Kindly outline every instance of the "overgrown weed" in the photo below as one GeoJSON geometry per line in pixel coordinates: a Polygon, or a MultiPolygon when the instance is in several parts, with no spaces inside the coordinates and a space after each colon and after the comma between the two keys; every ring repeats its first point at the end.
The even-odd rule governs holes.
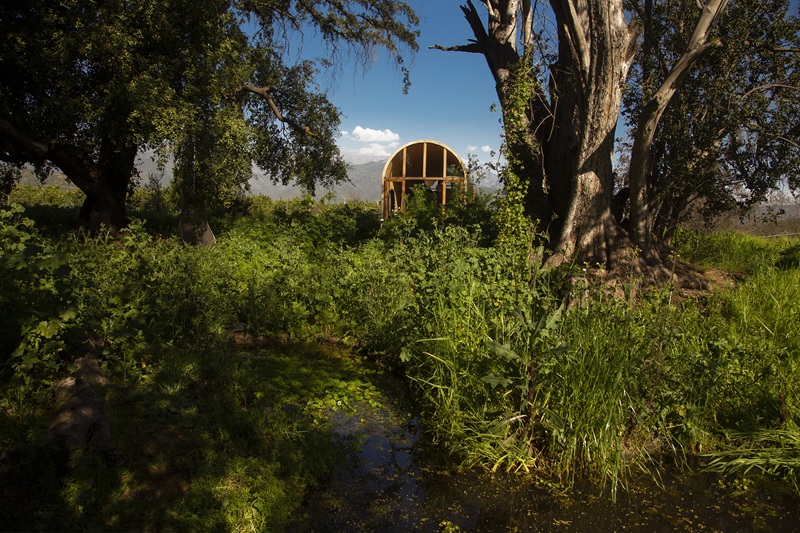
{"type": "Polygon", "coordinates": [[[19,208],[3,212],[1,261],[3,290],[3,316],[2,414],[7,420],[2,433],[3,492],[5,525],[17,529],[84,529],[88,527],[155,529],[280,530],[289,526],[306,491],[331,473],[343,454],[326,425],[323,410],[341,408],[359,402],[385,401],[355,357],[291,342],[276,352],[238,353],[228,331],[241,320],[266,335],[287,332],[296,339],[312,338],[334,318],[323,312],[330,298],[314,280],[335,281],[326,267],[321,277],[309,264],[313,249],[282,239],[266,250],[234,236],[212,250],[184,246],[174,239],[155,238],[136,223],[119,239],[73,234],[60,238],[40,234],[19,208]],[[70,470],[58,473],[46,438],[54,383],[69,373],[73,359],[88,352],[96,355],[114,385],[106,391],[106,408],[114,429],[115,456],[107,460],[91,452],[79,454],[70,470]],[[27,478],[33,465],[40,469],[35,480],[27,478]],[[11,494],[27,494],[23,502],[11,494]]]}
{"type": "MultiPolygon", "coordinates": [[[[414,386],[427,433],[467,464],[558,477],[566,485],[580,475],[620,488],[634,469],[656,472],[666,463],[688,466],[713,459],[711,467],[729,473],[755,468],[794,480],[796,451],[788,434],[799,420],[800,302],[796,241],[767,241],[727,234],[702,237],[688,233],[677,236],[681,256],[709,267],[734,269],[750,276],[738,286],[705,294],[702,302],[673,298],[671,286],[641,296],[616,299],[587,279],[578,287],[580,304],[564,310],[565,282],[579,267],[551,271],[529,260],[541,256],[540,244],[529,239],[522,246],[489,247],[481,222],[465,227],[435,211],[428,221],[414,216],[378,232],[375,206],[253,199],[245,215],[216,218],[218,241],[213,250],[183,246],[170,233],[155,234],[139,221],[120,239],[40,232],[20,208],[4,209],[0,222],[0,278],[2,313],[2,388],[4,465],[40,464],[41,474],[28,494],[42,492],[41,512],[15,515],[20,527],[45,529],[66,516],[76,528],[88,525],[90,514],[109,528],[137,518],[144,528],[286,528],[304,493],[334,469],[337,453],[324,426],[324,410],[363,401],[384,401],[354,357],[320,353],[308,341],[329,338],[402,369],[414,386]],[[61,489],[43,443],[53,383],[67,374],[73,358],[93,352],[120,387],[109,392],[108,403],[126,463],[108,468],[89,455],[61,489]],[[240,355],[230,343],[231,329],[262,339],[283,339],[276,350],[240,355]],[[141,450],[165,438],[164,449],[141,450]],[[142,514],[154,498],[164,504],[142,514]],[[176,487],[173,492],[155,494],[164,484],[176,487]]],[[[16,465],[2,492],[25,479],[16,465]]]]}

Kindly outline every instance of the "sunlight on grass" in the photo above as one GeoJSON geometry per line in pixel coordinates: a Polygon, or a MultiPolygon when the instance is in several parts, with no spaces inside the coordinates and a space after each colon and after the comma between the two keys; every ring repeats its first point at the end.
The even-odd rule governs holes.
{"type": "Polygon", "coordinates": [[[676,237],[678,255],[709,268],[737,271],[735,285],[686,295],[669,285],[633,298],[615,299],[574,265],[551,270],[529,260],[542,249],[487,246],[485,219],[465,227],[443,217],[419,226],[413,218],[380,234],[374,206],[337,207],[304,202],[274,203],[254,199],[251,214],[222,220],[214,250],[185,247],[170,235],[153,235],[138,221],[119,240],[42,232],[20,206],[4,210],[0,219],[0,285],[3,308],[0,342],[3,350],[0,447],[5,478],[3,510],[12,529],[127,528],[149,530],[283,530],[302,520],[302,499],[334,474],[346,451],[330,429],[330,414],[394,401],[383,380],[389,371],[410,381],[428,439],[449,452],[451,461],[498,471],[529,472],[539,480],[563,487],[584,478],[618,490],[634,472],[647,471],[657,477],[665,465],[703,465],[737,475],[756,470],[795,483],[797,451],[793,434],[800,417],[800,265],[797,241],[687,232],[676,237]],[[57,464],[47,436],[54,385],[73,370],[73,360],[88,352],[97,358],[111,383],[103,392],[114,443],[110,453],[80,452],[68,469],[57,464]]]}

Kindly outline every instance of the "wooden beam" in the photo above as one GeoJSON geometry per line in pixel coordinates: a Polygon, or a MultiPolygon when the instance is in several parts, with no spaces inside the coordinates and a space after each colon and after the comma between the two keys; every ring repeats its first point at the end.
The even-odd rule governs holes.
{"type": "Polygon", "coordinates": [[[423,150],[422,171],[422,175],[424,179],[427,175],[427,151],[428,143],[424,141],[423,146],[423,150]]]}
{"type": "Polygon", "coordinates": [[[446,202],[446,184],[445,179],[447,176],[447,166],[448,152],[446,147],[442,146],[443,158],[442,179],[441,183],[442,189],[441,205],[442,203],[443,209],[446,202]]]}

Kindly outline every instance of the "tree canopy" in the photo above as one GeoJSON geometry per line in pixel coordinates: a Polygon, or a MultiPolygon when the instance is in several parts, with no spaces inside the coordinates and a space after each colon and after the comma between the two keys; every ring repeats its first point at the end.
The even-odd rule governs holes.
{"type": "Polygon", "coordinates": [[[482,54],[495,79],[504,125],[507,167],[504,173],[506,206],[499,222],[512,233],[517,232],[524,214],[549,233],[553,263],[569,260],[610,266],[637,256],[653,266],[660,264],[653,232],[674,204],[681,214],[688,204],[674,201],[703,182],[718,193],[705,195],[706,207],[727,194],[741,199],[741,187],[731,184],[734,173],[755,192],[773,187],[781,173],[778,163],[797,146],[789,111],[799,100],[788,92],[797,84],[791,80],[797,71],[795,20],[784,16],[789,1],[708,0],[700,3],[677,0],[554,0],[544,3],[521,0],[480,0],[486,20],[470,0],[461,7],[473,36],[466,45],[434,45],[435,49],[482,54]],[[629,224],[620,224],[617,190],[619,186],[614,167],[615,136],[624,93],[627,117],[634,131],[627,179],[630,185],[629,224]],[[689,178],[695,169],[680,168],[674,147],[703,154],[714,161],[715,180],[689,178]],[[681,117],[682,125],[699,134],[695,140],[660,123],[671,106],[677,110],[665,122],[681,117]],[[685,86],[691,113],[680,115],[678,98],[685,86]],[[691,93],[703,92],[706,109],[692,100],[691,93]],[[705,122],[712,106],[718,123],[705,122]]]}
{"type": "Polygon", "coordinates": [[[8,0],[0,8],[0,152],[6,184],[15,178],[21,165],[32,164],[42,176],[56,167],[87,195],[80,221],[94,231],[104,225],[114,230],[125,225],[125,199],[133,181],[137,154],[147,149],[176,157],[176,177],[187,192],[225,201],[232,192],[246,184],[254,162],[274,180],[286,183],[293,180],[307,189],[345,178],[345,167],[334,141],[340,115],[314,81],[319,68],[328,68],[345,56],[368,60],[376,48],[383,48],[403,68],[404,55],[416,51],[417,17],[406,3],[387,0],[327,0],[322,2],[257,0],[141,0],[133,1],[67,0],[59,3],[42,0],[8,0]],[[297,54],[291,49],[306,33],[320,37],[327,47],[330,56],[316,61],[291,61],[297,54]]]}
{"type": "MultiPolygon", "coordinates": [[[[704,55],[683,81],[681,89],[667,108],[656,132],[646,170],[651,192],[653,229],[657,235],[668,236],[681,221],[699,211],[708,221],[719,213],[738,207],[748,207],[765,199],[770,191],[785,184],[797,189],[797,170],[800,166],[800,137],[796,118],[800,109],[800,70],[797,59],[800,48],[800,18],[789,16],[787,0],[734,0],[720,20],[717,44],[704,55]]],[[[680,1],[648,2],[639,7],[640,16],[646,20],[644,40],[629,78],[625,101],[625,115],[629,126],[635,127],[644,101],[653,91],[654,80],[663,75],[663,65],[677,56],[686,44],[680,29],[690,23],[680,1]]]]}

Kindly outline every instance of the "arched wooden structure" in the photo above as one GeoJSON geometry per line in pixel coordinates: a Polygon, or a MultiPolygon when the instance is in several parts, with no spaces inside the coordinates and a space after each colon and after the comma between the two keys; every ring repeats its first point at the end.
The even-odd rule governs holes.
{"type": "Polygon", "coordinates": [[[466,179],[466,168],[462,160],[452,149],[441,143],[430,140],[418,140],[400,147],[389,159],[385,165],[382,174],[382,217],[387,220],[394,212],[404,209],[407,194],[413,185],[422,185],[436,195],[437,201],[442,207],[451,199],[453,186],[457,184],[465,185],[466,179]]]}

